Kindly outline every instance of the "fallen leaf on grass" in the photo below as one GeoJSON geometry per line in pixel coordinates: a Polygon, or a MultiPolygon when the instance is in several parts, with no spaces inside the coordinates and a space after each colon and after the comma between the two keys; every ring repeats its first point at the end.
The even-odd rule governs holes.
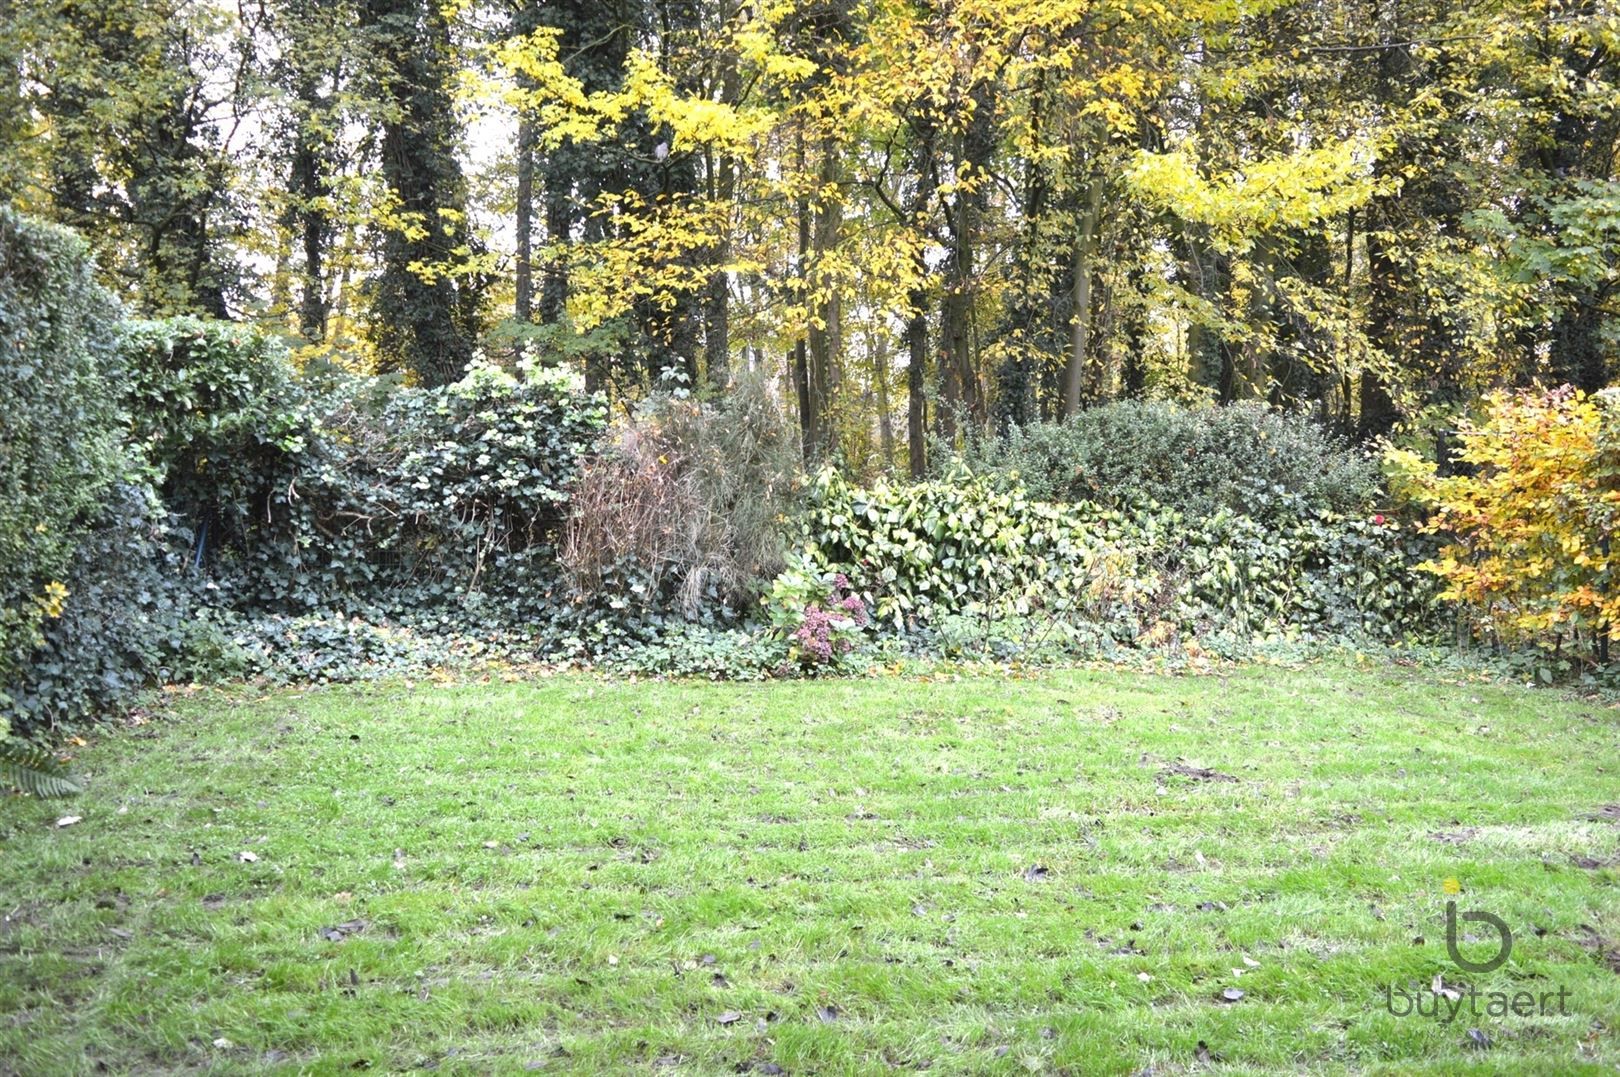
{"type": "Polygon", "coordinates": [[[347,937],[361,933],[369,925],[365,919],[355,919],[346,922],[321,929],[319,933],[321,938],[331,942],[338,943],[344,941],[347,937]]]}
{"type": "Polygon", "coordinates": [[[1199,781],[1238,782],[1235,776],[1204,767],[1194,766],[1179,762],[1159,770],[1159,778],[1174,777],[1183,777],[1199,781]]]}

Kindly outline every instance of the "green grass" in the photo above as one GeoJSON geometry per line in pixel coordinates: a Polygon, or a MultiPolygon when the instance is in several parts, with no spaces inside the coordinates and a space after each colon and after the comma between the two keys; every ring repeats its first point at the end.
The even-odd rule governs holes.
{"type": "MultiPolygon", "coordinates": [[[[844,1073],[888,1070],[1133,1072],[1376,1069],[1404,1072],[1611,1070],[1620,1062],[1620,817],[1619,710],[1542,692],[1439,680],[1407,670],[1326,665],[1184,678],[1076,670],[1025,679],[953,677],[725,685],[560,678],[519,683],[423,684],[173,696],[159,719],[106,735],[80,755],[92,789],[74,800],[0,802],[0,1068],[27,1073],[90,1071],[624,1071],[844,1073]],[[1564,1016],[1424,1018],[1387,1013],[1385,987],[1434,983],[1568,993],[1564,1016]],[[1510,962],[1487,975],[1462,972],[1446,957],[1443,885],[1460,880],[1460,907],[1498,913],[1516,934],[1510,962]],[[1211,767],[1233,781],[1176,772],[1211,767]]],[[[1491,952],[1489,931],[1464,956],[1491,952]]]]}

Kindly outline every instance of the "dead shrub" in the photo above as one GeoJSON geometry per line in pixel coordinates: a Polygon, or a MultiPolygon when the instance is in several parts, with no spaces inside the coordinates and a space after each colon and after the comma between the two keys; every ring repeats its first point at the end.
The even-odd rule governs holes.
{"type": "Polygon", "coordinates": [[[574,601],[628,610],[675,610],[688,619],[726,618],[749,607],[781,567],[784,548],[783,524],[800,483],[795,438],[765,385],[752,378],[736,385],[722,400],[710,403],[669,396],[654,397],[614,430],[610,445],[588,464],[574,495],[560,556],[574,601]]]}

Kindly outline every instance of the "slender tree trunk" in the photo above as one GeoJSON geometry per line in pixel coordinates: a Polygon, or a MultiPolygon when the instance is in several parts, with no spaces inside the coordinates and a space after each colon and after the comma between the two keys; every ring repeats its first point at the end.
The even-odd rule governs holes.
{"type": "Polygon", "coordinates": [[[1103,191],[1101,179],[1093,177],[1088,183],[1084,192],[1079,231],[1075,246],[1072,289],[1073,303],[1073,322],[1071,332],[1071,346],[1063,382],[1063,418],[1071,417],[1079,411],[1086,361],[1090,346],[1092,310],[1091,301],[1094,250],[1101,209],[1103,191]]]}
{"type": "MultiPolygon", "coordinates": [[[[1401,286],[1399,268],[1388,252],[1384,235],[1375,227],[1366,233],[1370,288],[1368,336],[1390,361],[1396,353],[1399,318],[1397,309],[1400,299],[1396,293],[1401,286]]],[[[1364,362],[1360,376],[1357,436],[1362,440],[1370,440],[1387,434],[1395,425],[1397,414],[1393,399],[1385,384],[1382,371],[1364,362]]]]}
{"type": "MultiPolygon", "coordinates": [[[[708,282],[704,314],[704,340],[706,373],[709,384],[716,389],[724,389],[729,382],[729,315],[730,281],[724,266],[729,258],[731,246],[729,233],[722,237],[713,253],[715,267],[708,282]]],[[[729,210],[736,195],[737,163],[730,155],[719,155],[710,171],[710,197],[729,210]]],[[[741,81],[736,65],[728,55],[720,61],[725,65],[720,80],[720,98],[726,104],[735,104],[741,92],[741,81]]],[[[723,7],[724,20],[729,23],[735,13],[729,3],[723,7]]]]}
{"type": "MultiPolygon", "coordinates": [[[[723,239],[714,252],[715,267],[712,271],[707,285],[704,315],[704,354],[707,380],[714,389],[724,389],[730,381],[729,360],[729,308],[730,286],[729,276],[724,267],[730,248],[729,239],[723,239]]],[[[733,159],[722,156],[717,163],[718,173],[715,196],[723,205],[729,206],[735,194],[736,169],[733,159]]]]}
{"type": "MultiPolygon", "coordinates": [[[[1387,362],[1393,362],[1404,344],[1400,338],[1402,286],[1400,267],[1389,249],[1390,236],[1398,222],[1400,202],[1395,194],[1377,199],[1369,207],[1365,235],[1369,280],[1367,337],[1387,362]]],[[[1387,44],[1378,52],[1375,91],[1379,101],[1392,104],[1400,99],[1410,64],[1409,49],[1388,45],[1404,39],[1399,0],[1380,0],[1376,5],[1381,37],[1387,44]]],[[[1397,418],[1394,402],[1376,362],[1363,362],[1360,376],[1357,436],[1365,441],[1389,433],[1397,418]]],[[[1381,154],[1376,169],[1381,174],[1398,173],[1409,156],[1408,147],[1400,139],[1389,154],[1381,154]]]]}
{"type": "Polygon", "coordinates": [[[983,423],[986,410],[977,375],[972,321],[978,269],[978,247],[990,191],[989,162],[994,149],[994,99],[989,84],[980,80],[969,93],[973,113],[961,140],[956,166],[958,176],[971,178],[957,192],[950,217],[951,241],[944,269],[945,286],[941,304],[940,350],[942,407],[937,418],[942,436],[948,443],[955,438],[958,413],[971,422],[983,423]]]}
{"type": "Polygon", "coordinates": [[[913,313],[907,320],[905,334],[908,358],[907,381],[908,414],[907,421],[908,447],[908,470],[912,478],[921,479],[926,471],[926,383],[929,348],[926,291],[919,286],[912,291],[911,302],[913,313]]]}
{"type": "Polygon", "coordinates": [[[296,209],[290,206],[288,211],[282,214],[281,225],[276,238],[276,251],[269,282],[269,311],[278,321],[290,315],[292,303],[291,267],[294,233],[297,223],[296,209]]]}
{"type": "Polygon", "coordinates": [[[892,416],[890,411],[888,345],[887,337],[880,331],[873,340],[873,373],[878,415],[880,450],[886,471],[894,466],[895,449],[892,416]]]}
{"type": "MultiPolygon", "coordinates": [[[[311,343],[324,342],[328,313],[326,291],[326,255],[332,234],[330,216],[323,206],[323,200],[329,193],[323,164],[327,149],[326,137],[313,128],[313,117],[300,116],[296,147],[292,160],[293,188],[296,200],[296,217],[303,257],[299,318],[300,334],[311,343]]],[[[300,84],[299,95],[307,111],[330,111],[311,80],[300,84]]]]}
{"type": "Polygon", "coordinates": [[[532,119],[525,115],[519,122],[516,155],[516,198],[515,215],[516,249],[514,266],[515,288],[514,316],[518,322],[526,324],[532,321],[534,295],[532,250],[534,203],[535,132],[532,119]]]}
{"type": "MultiPolygon", "coordinates": [[[[915,479],[921,479],[926,473],[926,439],[927,417],[926,382],[928,374],[929,339],[928,294],[926,283],[929,269],[923,247],[918,245],[914,258],[914,282],[908,294],[909,315],[904,332],[907,355],[907,408],[908,474],[915,479]]],[[[913,199],[907,207],[909,227],[922,229],[933,210],[937,181],[934,165],[935,129],[925,115],[917,121],[915,159],[917,178],[913,199]]]]}
{"type": "MultiPolygon", "coordinates": [[[[820,425],[815,410],[816,401],[812,391],[807,342],[807,334],[800,334],[794,345],[793,356],[793,380],[797,394],[801,439],[801,454],[807,469],[813,469],[821,460],[820,447],[815,439],[820,425]]],[[[801,305],[808,311],[808,264],[811,242],[810,210],[807,197],[801,194],[796,203],[797,243],[798,247],[797,284],[801,305]]],[[[804,161],[802,140],[799,147],[799,163],[802,171],[804,161]]]]}
{"type": "MultiPolygon", "coordinates": [[[[815,308],[807,329],[809,361],[808,382],[816,462],[823,460],[833,447],[832,408],[837,387],[842,335],[842,310],[839,286],[822,270],[828,254],[836,247],[842,224],[842,207],[839,201],[817,201],[810,213],[810,255],[807,267],[815,308]]],[[[836,147],[829,138],[822,144],[818,186],[823,193],[837,189],[840,178],[836,147]]]]}

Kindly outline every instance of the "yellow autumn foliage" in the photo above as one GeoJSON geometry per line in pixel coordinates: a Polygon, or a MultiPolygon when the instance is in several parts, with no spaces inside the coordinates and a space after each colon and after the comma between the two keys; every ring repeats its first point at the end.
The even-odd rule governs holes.
{"type": "Polygon", "coordinates": [[[1422,567],[1445,580],[1443,597],[1473,612],[1478,627],[1506,640],[1537,642],[1620,639],[1620,547],[1614,542],[1620,518],[1620,389],[1589,395],[1569,388],[1500,393],[1487,397],[1485,419],[1461,426],[1459,459],[1464,474],[1439,477],[1435,465],[1406,450],[1386,454],[1396,490],[1432,511],[1426,527],[1447,539],[1438,556],[1422,567]]]}

